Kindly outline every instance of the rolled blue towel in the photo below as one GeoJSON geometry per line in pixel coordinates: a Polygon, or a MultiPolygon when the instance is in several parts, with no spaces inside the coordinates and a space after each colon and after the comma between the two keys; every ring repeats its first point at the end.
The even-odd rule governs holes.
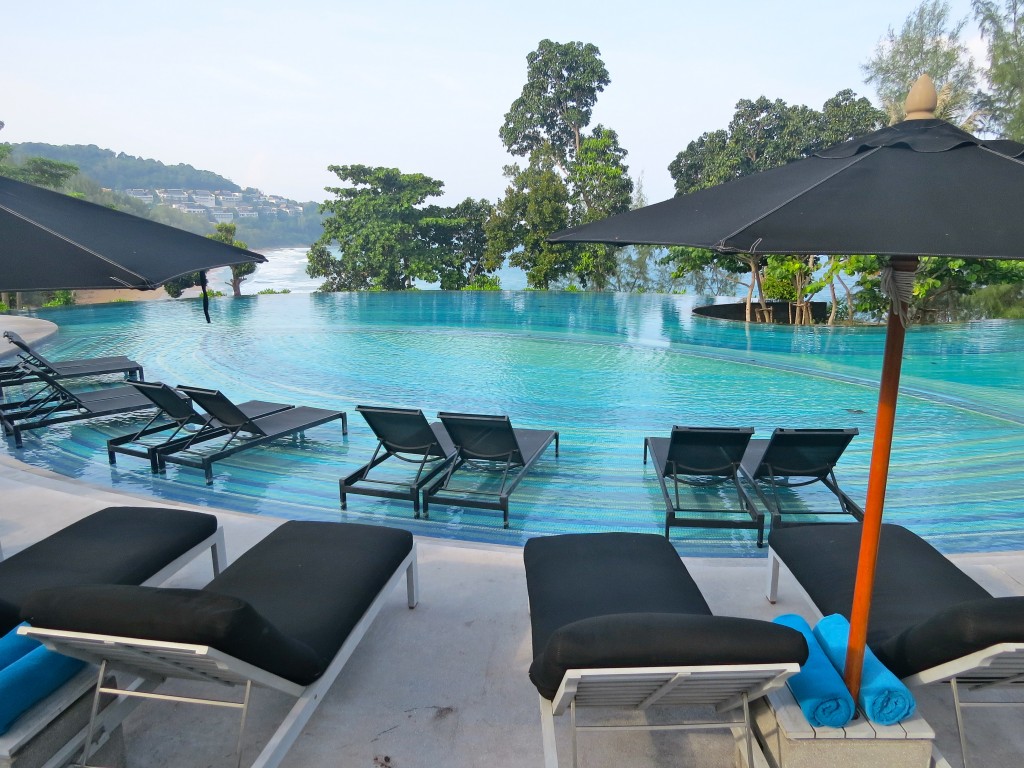
{"type": "MultiPolygon", "coordinates": [[[[889,670],[881,663],[869,648],[865,648],[861,685],[857,703],[870,720],[881,725],[894,725],[914,713],[916,706],[915,699],[907,687],[889,670]]],[[[844,672],[850,628],[848,620],[841,615],[835,614],[821,619],[815,627],[813,633],[837,670],[844,672]]]]}
{"type": "Polygon", "coordinates": [[[815,726],[843,727],[853,718],[855,710],[853,699],[840,676],[815,637],[809,624],[800,616],[793,613],[775,617],[774,622],[795,629],[804,635],[809,651],[808,656],[799,673],[789,678],[787,684],[808,722],[815,726]]]}

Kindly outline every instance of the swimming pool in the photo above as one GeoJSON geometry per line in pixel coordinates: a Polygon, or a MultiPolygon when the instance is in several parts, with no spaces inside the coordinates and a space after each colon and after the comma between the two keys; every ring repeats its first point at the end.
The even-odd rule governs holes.
{"type": "MultiPolygon", "coordinates": [[[[535,535],[569,531],[626,530],[661,532],[665,514],[655,473],[641,462],[644,435],[667,435],[673,424],[754,426],[764,438],[776,427],[856,427],[861,430],[837,468],[844,489],[864,500],[884,331],[880,328],[798,328],[727,323],[693,316],[691,297],[559,292],[426,292],[255,296],[211,301],[212,326],[204,323],[198,301],[160,301],[75,307],[37,312],[60,326],[60,333],[41,348],[58,358],[123,353],[144,363],[148,380],[219,388],[238,401],[251,398],[346,409],[351,433],[344,439],[336,423],[311,430],[304,444],[283,442],[239,454],[215,466],[215,485],[207,488],[200,471],[171,465],[166,476],[152,476],[144,462],[127,456],[108,466],[104,441],[146,421],[130,415],[55,427],[28,434],[21,452],[4,440],[4,450],[30,464],[130,492],[248,512],[306,519],[344,519],[400,525],[422,535],[515,544],[535,535]],[[512,496],[509,530],[502,530],[499,512],[432,505],[430,520],[413,521],[410,503],[352,496],[346,513],[339,510],[337,481],[369,459],[376,441],[354,408],[358,403],[422,408],[430,419],[440,410],[509,414],[515,426],[559,429],[563,448],[557,460],[550,450],[512,496]]],[[[909,330],[886,509],[887,519],[909,525],[947,552],[1024,549],[1024,397],[1024,322],[986,322],[909,330]]],[[[687,555],[755,555],[751,531],[677,529],[672,537],[687,555]]]]}

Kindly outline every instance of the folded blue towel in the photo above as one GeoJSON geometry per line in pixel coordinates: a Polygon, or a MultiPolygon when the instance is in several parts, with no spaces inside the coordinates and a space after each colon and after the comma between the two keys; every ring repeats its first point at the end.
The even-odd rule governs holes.
{"type": "Polygon", "coordinates": [[[29,708],[56,690],[85,666],[85,662],[60,655],[47,649],[35,640],[23,638],[35,645],[34,649],[24,654],[0,670],[0,734],[5,733],[14,722],[29,708]]]}
{"type": "MultiPolygon", "coordinates": [[[[879,661],[870,649],[866,647],[865,651],[858,704],[870,720],[881,725],[894,725],[914,713],[916,705],[913,695],[901,681],[879,661]]],[[[842,672],[845,666],[850,627],[848,620],[841,615],[835,614],[821,619],[812,631],[836,669],[842,672]]]]}
{"type": "Polygon", "coordinates": [[[800,616],[793,613],[775,617],[774,622],[793,628],[804,635],[808,648],[808,656],[799,673],[789,678],[787,684],[808,722],[815,726],[843,727],[853,718],[855,710],[853,699],[840,676],[815,637],[809,624],[800,616]]]}

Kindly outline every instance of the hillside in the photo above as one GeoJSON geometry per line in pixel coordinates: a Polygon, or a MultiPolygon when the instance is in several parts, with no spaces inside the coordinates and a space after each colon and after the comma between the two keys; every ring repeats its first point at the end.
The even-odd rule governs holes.
{"type": "Polygon", "coordinates": [[[308,246],[322,235],[321,216],[316,202],[299,202],[250,188],[245,189],[219,174],[185,164],[167,165],[157,160],[140,158],[91,145],[55,145],[43,143],[25,142],[12,145],[12,159],[18,164],[33,156],[75,164],[80,172],[69,186],[91,200],[201,234],[213,233],[216,222],[231,221],[237,226],[237,238],[253,249],[308,246]]]}

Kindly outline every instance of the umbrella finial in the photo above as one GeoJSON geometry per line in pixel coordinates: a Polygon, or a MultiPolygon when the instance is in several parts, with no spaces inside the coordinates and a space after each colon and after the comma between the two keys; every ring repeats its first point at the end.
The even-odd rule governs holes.
{"type": "Polygon", "coordinates": [[[905,104],[905,120],[924,119],[934,119],[937,105],[937,93],[933,82],[928,74],[922,74],[914,83],[907,97],[905,104]]]}

